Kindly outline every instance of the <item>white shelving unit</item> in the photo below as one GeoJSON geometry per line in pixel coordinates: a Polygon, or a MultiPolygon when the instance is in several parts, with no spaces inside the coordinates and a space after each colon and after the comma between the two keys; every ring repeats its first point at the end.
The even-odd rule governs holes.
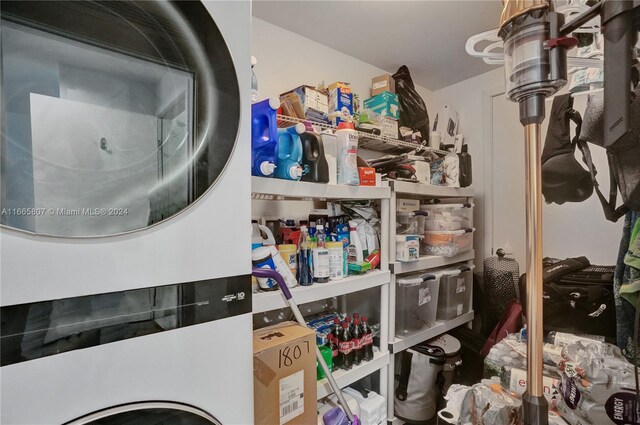
{"type": "Polygon", "coordinates": [[[434,326],[402,338],[395,338],[390,341],[390,353],[396,353],[402,351],[424,341],[429,340],[447,332],[450,330],[467,323],[473,320],[475,312],[471,311],[454,319],[444,322],[437,322],[434,326]]]}
{"type": "Polygon", "coordinates": [[[474,259],[475,254],[474,250],[471,250],[453,257],[433,256],[421,256],[417,262],[411,262],[407,263],[399,262],[394,262],[390,263],[390,268],[393,273],[397,275],[400,274],[415,272],[423,270],[446,266],[474,259]]]}
{"type": "Polygon", "coordinates": [[[469,188],[456,188],[440,186],[435,186],[419,183],[400,181],[389,181],[391,189],[396,193],[404,196],[426,198],[439,198],[443,197],[450,198],[473,197],[473,189],[469,188]]]}
{"type": "MultiPolygon", "coordinates": [[[[333,372],[334,377],[340,388],[343,388],[389,365],[390,353],[375,350],[374,353],[374,357],[371,361],[362,363],[348,371],[340,370],[333,372]]],[[[317,382],[317,399],[320,399],[332,393],[332,390],[326,378],[317,382]]]]}
{"type": "MultiPolygon", "coordinates": [[[[302,304],[340,296],[359,291],[390,284],[390,271],[374,270],[358,276],[351,276],[340,280],[332,281],[322,284],[315,284],[311,286],[299,286],[291,289],[292,295],[298,304],[302,304]]],[[[280,291],[264,292],[253,295],[253,314],[288,307],[284,297],[280,291]]]]}
{"type": "Polygon", "coordinates": [[[396,282],[396,277],[402,274],[422,271],[463,262],[471,263],[475,255],[473,250],[452,257],[434,256],[421,256],[418,262],[403,263],[395,261],[396,256],[395,241],[396,206],[397,198],[426,199],[432,198],[463,199],[467,203],[473,196],[473,190],[469,188],[454,188],[399,181],[390,181],[391,193],[389,221],[391,243],[389,247],[391,278],[389,294],[389,347],[390,355],[387,382],[388,386],[387,391],[387,408],[388,422],[394,424],[403,422],[395,418],[393,395],[395,391],[394,372],[394,355],[421,342],[434,338],[452,329],[470,322],[474,317],[473,310],[454,319],[444,322],[436,322],[432,327],[402,338],[396,338],[395,332],[396,282]]]}
{"type": "Polygon", "coordinates": [[[252,191],[254,198],[259,199],[349,199],[357,200],[382,199],[389,199],[391,192],[389,186],[376,187],[370,186],[356,186],[334,185],[306,182],[299,182],[273,178],[256,177],[252,177],[252,191]]]}
{"type": "MultiPolygon", "coordinates": [[[[279,201],[284,200],[379,200],[380,206],[381,234],[380,240],[381,252],[380,270],[374,270],[358,276],[351,276],[340,280],[303,287],[299,286],[291,290],[294,300],[299,304],[307,303],[345,295],[373,288],[379,288],[380,292],[379,314],[380,318],[380,348],[375,350],[373,360],[361,364],[347,371],[340,370],[333,373],[338,385],[343,388],[373,373],[380,372],[380,387],[382,396],[387,397],[386,391],[389,386],[387,380],[388,374],[387,369],[390,361],[389,348],[389,295],[391,280],[389,268],[389,255],[390,209],[391,189],[386,182],[380,187],[333,185],[305,182],[300,182],[271,178],[252,177],[252,199],[257,200],[279,201]]],[[[255,314],[287,307],[283,295],[278,291],[253,294],[253,313],[255,314]]],[[[327,396],[332,392],[327,380],[318,381],[318,399],[327,396]]]]}

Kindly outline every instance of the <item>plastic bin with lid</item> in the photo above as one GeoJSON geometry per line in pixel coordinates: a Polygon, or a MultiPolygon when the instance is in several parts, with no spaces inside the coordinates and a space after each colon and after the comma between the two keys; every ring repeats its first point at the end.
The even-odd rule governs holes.
{"type": "Polygon", "coordinates": [[[472,249],[473,245],[473,238],[474,228],[469,228],[453,231],[430,231],[428,230],[424,232],[424,237],[422,241],[422,254],[427,255],[450,257],[466,252],[472,249]]]}
{"type": "Polygon", "coordinates": [[[439,281],[441,273],[435,272],[421,272],[423,273],[397,277],[396,283],[396,336],[401,338],[431,327],[435,324],[438,301],[439,281]]]}
{"type": "Polygon", "coordinates": [[[420,210],[429,213],[425,221],[425,230],[458,230],[472,227],[473,221],[473,210],[474,204],[469,203],[463,204],[426,204],[420,206],[420,210]]]}
{"type": "Polygon", "coordinates": [[[396,212],[396,235],[417,235],[417,220],[415,212],[396,212]]]}
{"type": "Polygon", "coordinates": [[[439,291],[437,313],[436,317],[438,321],[445,321],[453,319],[471,311],[472,301],[473,269],[476,267],[472,265],[463,265],[455,268],[440,270],[441,276],[439,282],[439,291]]]}

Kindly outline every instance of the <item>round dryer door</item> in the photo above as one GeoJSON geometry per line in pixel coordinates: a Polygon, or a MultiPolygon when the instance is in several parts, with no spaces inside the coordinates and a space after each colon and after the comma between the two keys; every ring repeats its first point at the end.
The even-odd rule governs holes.
{"type": "Polygon", "coordinates": [[[165,402],[145,402],[119,406],[99,411],[67,423],[66,425],[185,425],[221,425],[218,421],[207,413],[199,409],[185,404],[165,402]]]}
{"type": "Polygon", "coordinates": [[[146,228],[176,215],[197,201],[222,175],[234,149],[239,128],[240,110],[239,86],[230,52],[208,9],[199,1],[6,1],[0,2],[1,22],[2,134],[1,145],[2,203],[1,225],[36,234],[69,237],[92,237],[119,234],[146,228]]]}

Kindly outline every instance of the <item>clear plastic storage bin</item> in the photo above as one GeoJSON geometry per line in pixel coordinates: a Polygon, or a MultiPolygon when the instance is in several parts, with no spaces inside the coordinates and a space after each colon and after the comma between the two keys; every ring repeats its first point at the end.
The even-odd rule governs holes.
{"type": "Polygon", "coordinates": [[[468,203],[466,204],[437,204],[421,205],[420,210],[429,213],[425,221],[425,230],[435,230],[440,231],[447,230],[447,231],[464,229],[472,227],[473,223],[473,204],[468,203]]]}
{"type": "Polygon", "coordinates": [[[422,273],[413,275],[398,277],[396,281],[397,288],[396,293],[396,336],[403,337],[433,326],[436,320],[436,314],[438,303],[439,279],[441,274],[437,273],[422,272],[422,273]]]}
{"type": "Polygon", "coordinates": [[[473,238],[474,228],[451,231],[425,231],[421,250],[424,255],[430,255],[452,257],[471,250],[473,246],[473,238]]]}
{"type": "Polygon", "coordinates": [[[448,269],[440,271],[441,275],[439,282],[439,291],[437,313],[436,317],[438,321],[445,321],[450,320],[469,312],[472,304],[473,265],[469,266],[460,266],[454,269],[448,269]]]}

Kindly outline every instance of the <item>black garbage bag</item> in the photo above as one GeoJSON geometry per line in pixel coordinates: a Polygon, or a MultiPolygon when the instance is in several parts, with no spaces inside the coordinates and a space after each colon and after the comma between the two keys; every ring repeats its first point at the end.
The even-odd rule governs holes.
{"type": "Polygon", "coordinates": [[[408,67],[403,64],[393,76],[395,81],[396,93],[398,95],[400,116],[399,121],[399,126],[408,127],[421,133],[424,145],[428,144],[430,132],[430,124],[429,117],[426,105],[424,101],[415,89],[408,67]]]}

